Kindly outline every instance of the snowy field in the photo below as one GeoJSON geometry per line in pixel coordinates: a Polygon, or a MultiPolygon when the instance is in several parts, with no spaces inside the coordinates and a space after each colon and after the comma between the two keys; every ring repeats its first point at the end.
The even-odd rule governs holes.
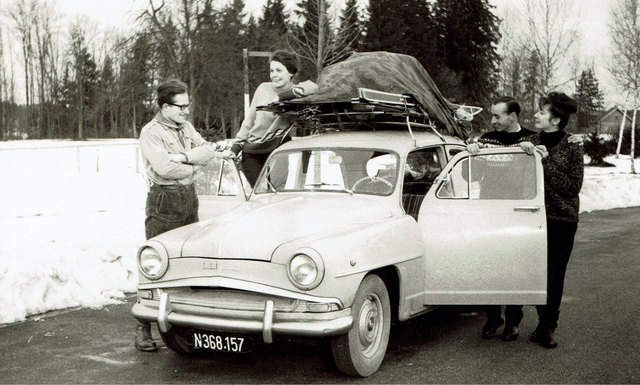
{"type": "MultiPolygon", "coordinates": [[[[28,316],[70,307],[97,307],[122,301],[125,294],[135,292],[137,277],[135,253],[144,240],[144,209],[146,194],[146,184],[139,169],[143,166],[137,162],[137,141],[124,139],[81,142],[61,141],[26,141],[0,142],[0,177],[3,185],[0,203],[0,325],[23,320],[28,316]]],[[[619,159],[607,158],[618,167],[598,169],[587,167],[581,195],[581,212],[633,206],[640,206],[640,175],[630,174],[631,163],[628,156],[619,159]]],[[[636,160],[636,167],[640,172],[640,162],[636,160]]]]}

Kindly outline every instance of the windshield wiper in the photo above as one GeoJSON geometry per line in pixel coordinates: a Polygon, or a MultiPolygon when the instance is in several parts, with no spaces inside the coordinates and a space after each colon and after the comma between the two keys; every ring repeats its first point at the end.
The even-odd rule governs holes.
{"type": "MultiPolygon", "coordinates": [[[[304,185],[307,186],[318,187],[321,186],[342,186],[339,184],[334,184],[322,182],[320,183],[308,183],[304,185]]],[[[352,195],[353,193],[353,191],[345,188],[339,188],[341,189],[336,189],[333,191],[337,191],[346,192],[352,195]]]]}

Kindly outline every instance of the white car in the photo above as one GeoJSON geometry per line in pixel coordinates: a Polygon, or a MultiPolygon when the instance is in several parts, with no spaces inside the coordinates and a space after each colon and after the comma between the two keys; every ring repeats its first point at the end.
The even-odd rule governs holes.
{"type": "Polygon", "coordinates": [[[444,304],[544,304],[546,299],[546,229],[542,165],[538,156],[528,156],[518,148],[483,149],[478,156],[470,156],[459,138],[438,134],[419,124],[412,124],[412,132],[376,121],[375,131],[333,132],[297,138],[281,146],[271,155],[251,193],[232,161],[216,160],[203,169],[198,188],[200,195],[200,222],[164,233],[148,241],[138,252],[139,278],[138,300],[131,312],[137,319],[156,322],[166,346],[179,353],[204,351],[244,352],[257,343],[269,343],[279,336],[326,337],[330,340],[335,361],[340,371],[353,376],[369,376],[380,367],[388,344],[391,319],[404,321],[444,304]]]}

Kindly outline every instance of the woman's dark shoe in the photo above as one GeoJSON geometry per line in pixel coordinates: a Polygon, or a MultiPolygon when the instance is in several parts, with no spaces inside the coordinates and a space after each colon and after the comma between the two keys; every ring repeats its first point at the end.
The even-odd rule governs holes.
{"type": "Polygon", "coordinates": [[[502,318],[496,318],[494,319],[488,319],[482,329],[482,338],[485,339],[490,339],[497,333],[497,329],[505,322],[502,318]]]}
{"type": "Polygon", "coordinates": [[[136,349],[140,351],[149,352],[153,352],[157,350],[157,346],[152,337],[149,323],[138,323],[136,328],[135,345],[136,349]]]}
{"type": "Polygon", "coordinates": [[[549,349],[556,348],[558,344],[554,337],[553,332],[546,328],[544,329],[537,329],[531,334],[530,339],[531,341],[539,343],[542,346],[549,349]]]}
{"type": "Polygon", "coordinates": [[[511,325],[509,326],[505,326],[504,330],[501,337],[503,341],[513,341],[517,339],[519,334],[518,328],[515,326],[511,325]]]}

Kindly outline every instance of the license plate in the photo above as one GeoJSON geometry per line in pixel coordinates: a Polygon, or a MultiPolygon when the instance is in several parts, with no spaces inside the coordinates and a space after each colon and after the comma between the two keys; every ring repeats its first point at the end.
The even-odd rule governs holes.
{"type": "Polygon", "coordinates": [[[193,346],[195,349],[199,349],[224,352],[241,353],[249,352],[251,349],[251,342],[248,337],[204,332],[200,332],[194,331],[192,335],[193,339],[193,346]]]}

